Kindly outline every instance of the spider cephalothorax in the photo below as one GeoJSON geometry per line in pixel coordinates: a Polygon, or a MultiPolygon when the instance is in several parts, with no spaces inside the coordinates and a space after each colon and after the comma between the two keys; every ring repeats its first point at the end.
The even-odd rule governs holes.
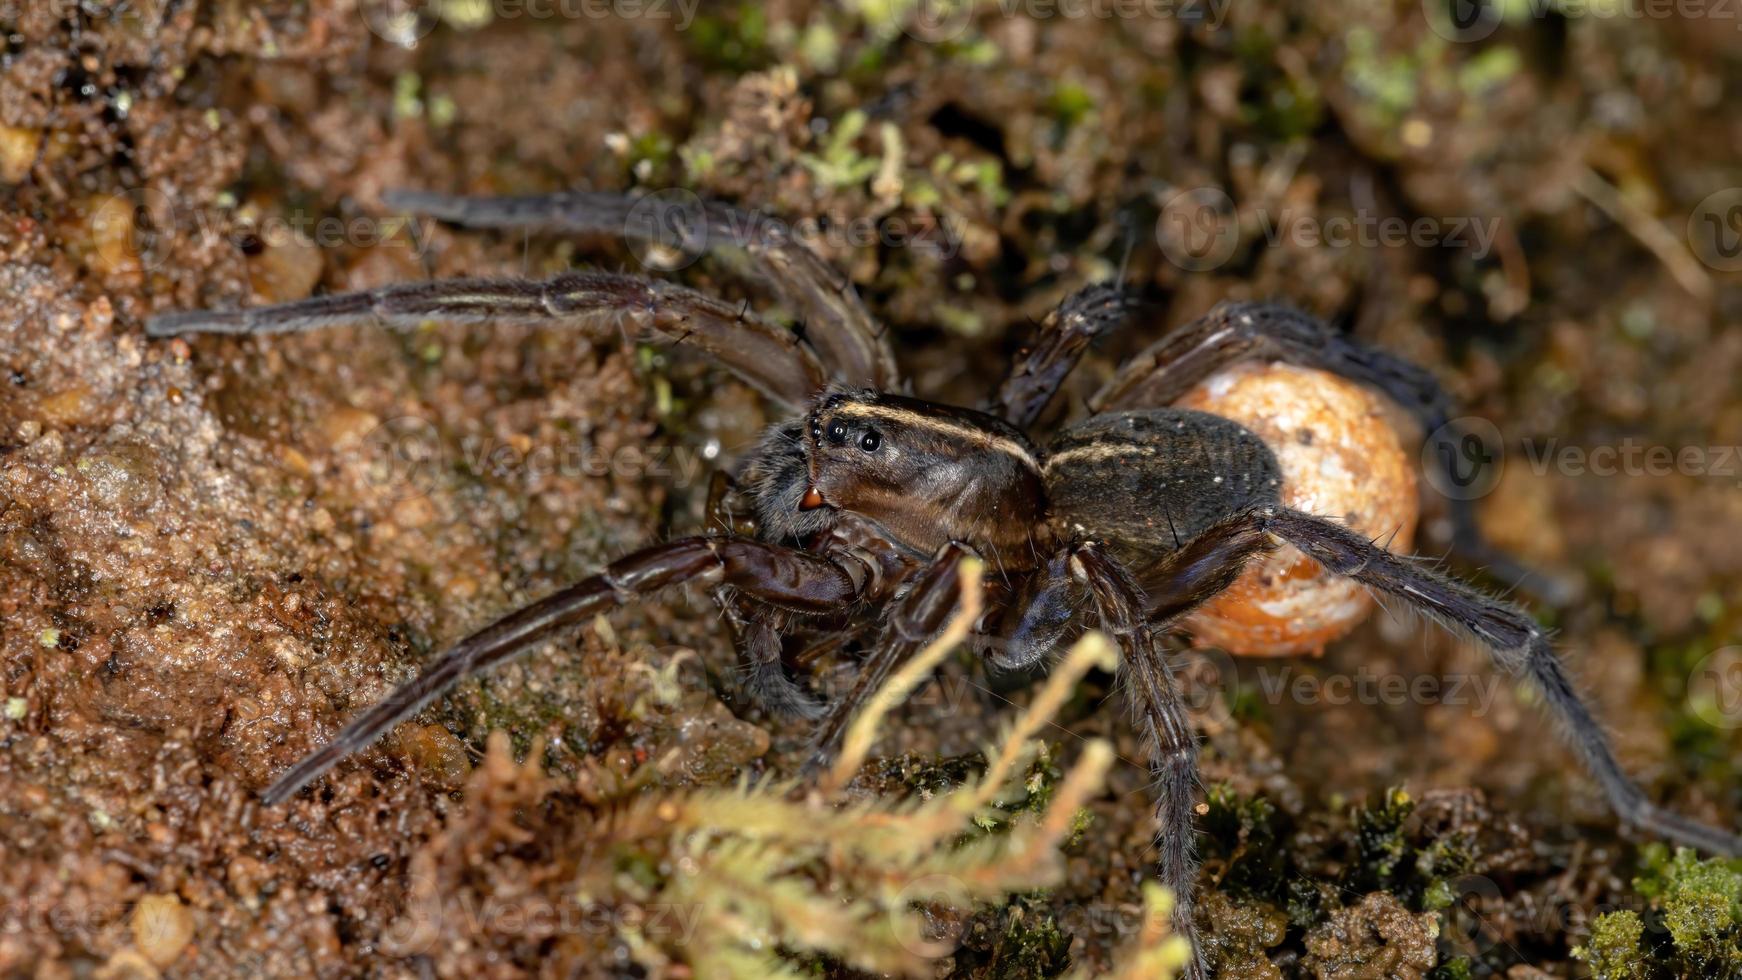
{"type": "Polygon", "coordinates": [[[838,510],[856,513],[878,525],[891,544],[922,560],[954,540],[1014,568],[1028,568],[1046,512],[1039,452],[1020,430],[990,415],[868,389],[838,389],[824,393],[802,419],[773,427],[745,468],[757,515],[774,540],[799,539],[827,527],[838,510]]]}
{"type": "MultiPolygon", "coordinates": [[[[855,295],[815,255],[768,225],[708,204],[708,243],[746,249],[808,330],[803,336],[682,286],[623,275],[580,271],[545,280],[466,280],[395,286],[250,310],[172,314],[152,320],[149,333],[271,333],[366,321],[408,329],[431,319],[600,325],[701,350],[785,408],[789,419],[770,428],[741,468],[741,488],[709,503],[723,531],[651,546],[462,640],[282,775],[263,795],[277,804],[465,678],[527,650],[556,629],[669,587],[695,583],[713,589],[746,666],[746,688],[775,711],[819,719],[816,760],[824,757],[879,682],[937,631],[956,604],[959,559],[975,553],[992,565],[985,613],[975,627],[976,646],[1002,667],[1041,663],[1064,639],[1092,625],[1114,637],[1156,776],[1160,877],[1179,894],[1175,926],[1192,938],[1192,828],[1197,788],[1196,746],[1162,646],[1196,608],[1230,589],[1252,559],[1283,543],[1324,568],[1481,643],[1499,668],[1529,681],[1621,818],[1671,840],[1727,855],[1742,852],[1742,838],[1656,807],[1628,777],[1538,624],[1518,607],[1391,552],[1334,519],[1291,509],[1274,446],[1233,420],[1170,405],[1219,370],[1251,357],[1299,363],[1374,387],[1417,416],[1428,432],[1446,432],[1447,401],[1427,373],[1279,306],[1228,306],[1167,334],[1125,365],[1090,403],[1096,414],[1057,433],[1042,448],[1026,434],[1090,341],[1123,319],[1127,307],[1118,289],[1091,285],[1062,303],[980,412],[906,397],[891,348],[855,295]],[[810,635],[866,654],[847,695],[825,706],[784,670],[785,640],[810,635]]],[[[649,236],[630,199],[602,193],[498,200],[397,194],[390,201],[461,224],[649,236]]],[[[1466,507],[1452,508],[1462,548],[1482,548],[1466,507]]]]}

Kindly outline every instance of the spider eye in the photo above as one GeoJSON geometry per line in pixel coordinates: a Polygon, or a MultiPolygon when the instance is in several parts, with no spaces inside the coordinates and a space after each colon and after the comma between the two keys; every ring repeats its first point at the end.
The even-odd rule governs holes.
{"type": "Polygon", "coordinates": [[[843,422],[836,420],[829,425],[827,432],[829,440],[837,445],[843,444],[846,437],[846,426],[843,422]]]}
{"type": "Polygon", "coordinates": [[[875,429],[865,431],[859,441],[859,448],[866,453],[871,453],[876,451],[881,445],[881,436],[875,429]]]}

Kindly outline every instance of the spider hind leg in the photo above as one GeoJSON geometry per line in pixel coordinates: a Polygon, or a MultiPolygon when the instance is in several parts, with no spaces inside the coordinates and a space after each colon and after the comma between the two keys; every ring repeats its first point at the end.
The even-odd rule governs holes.
{"type": "Polygon", "coordinates": [[[1269,529],[1330,569],[1401,600],[1451,630],[1466,635],[1480,644],[1506,673],[1527,679],[1543,697],[1545,708],[1558,723],[1565,740],[1603,789],[1616,813],[1624,821],[1679,844],[1726,856],[1742,856],[1742,836],[1675,814],[1650,802],[1616,759],[1608,735],[1572,681],[1543,628],[1518,607],[1390,553],[1335,523],[1296,512],[1282,511],[1269,521],[1269,529]]]}
{"type": "MultiPolygon", "coordinates": [[[[1439,487],[1467,485],[1464,479],[1454,479],[1447,468],[1463,456],[1458,448],[1464,435],[1452,421],[1453,401],[1432,374],[1406,359],[1348,337],[1317,318],[1285,306],[1262,303],[1223,304],[1201,318],[1174,329],[1131,359],[1090,401],[1096,411],[1171,404],[1221,369],[1243,360],[1271,360],[1322,370],[1380,391],[1415,418],[1435,450],[1424,457],[1439,487]]],[[[1481,531],[1472,500],[1453,494],[1445,498],[1454,552],[1467,564],[1480,568],[1505,585],[1520,587],[1556,606],[1566,606],[1578,596],[1575,584],[1531,568],[1492,545],[1481,531]]]]}

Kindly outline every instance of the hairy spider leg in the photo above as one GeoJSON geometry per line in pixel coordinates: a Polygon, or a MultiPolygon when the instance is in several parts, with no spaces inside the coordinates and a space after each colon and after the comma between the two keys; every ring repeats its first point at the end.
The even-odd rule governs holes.
{"type": "MultiPolygon", "coordinates": [[[[1428,464],[1443,472],[1459,454],[1441,451],[1441,447],[1457,448],[1462,434],[1451,423],[1452,400],[1431,373],[1398,356],[1347,337],[1315,317],[1275,303],[1222,304],[1203,317],[1171,330],[1126,363],[1089,401],[1095,412],[1173,404],[1195,385],[1222,368],[1245,359],[1271,359],[1328,371],[1378,389],[1417,419],[1426,438],[1438,442],[1428,464]]],[[[1510,586],[1523,588],[1554,605],[1565,606],[1577,597],[1574,585],[1530,568],[1489,543],[1481,531],[1472,500],[1446,497],[1455,553],[1510,586]]]]}
{"type": "Polygon", "coordinates": [[[828,374],[816,356],[797,336],[737,307],[673,283],[614,273],[572,272],[544,280],[455,279],[391,285],[370,290],[320,296],[287,303],[227,311],[187,311],[154,316],[147,324],[147,334],[156,337],[190,333],[251,334],[291,333],[352,324],[372,324],[400,330],[412,330],[428,322],[556,324],[626,331],[637,340],[695,346],[767,396],[792,407],[801,407],[827,385],[828,374]]]}
{"type": "Polygon", "coordinates": [[[816,348],[834,380],[891,391],[902,390],[902,381],[888,337],[863,303],[851,283],[794,236],[786,224],[767,215],[747,212],[684,195],[683,199],[578,191],[522,196],[469,196],[397,189],[382,196],[388,206],[469,228],[542,230],[600,236],[619,236],[642,242],[662,243],[700,251],[740,250],[751,257],[754,269],[804,325],[804,337],[816,348]]]}
{"type": "Polygon", "coordinates": [[[774,714],[810,721],[821,719],[828,708],[787,673],[783,665],[783,638],[772,624],[746,614],[730,589],[716,589],[714,597],[731,630],[734,647],[742,664],[744,689],[750,698],[774,714]]]}
{"type": "Polygon", "coordinates": [[[932,636],[941,630],[960,602],[960,564],[964,558],[976,557],[974,551],[962,543],[947,543],[924,569],[911,577],[911,585],[889,611],[877,646],[862,664],[848,693],[830,704],[813,735],[811,750],[803,771],[807,778],[821,772],[836,754],[850,724],[883,685],[893,671],[919,651],[932,636]]]}
{"type": "MultiPolygon", "coordinates": [[[[1742,856],[1742,836],[1668,811],[1650,802],[1617,760],[1606,732],[1569,677],[1545,631],[1523,609],[1396,555],[1338,524],[1297,511],[1279,508],[1247,511],[1206,529],[1199,537],[1215,539],[1198,548],[1206,567],[1242,565],[1254,552],[1244,541],[1256,530],[1292,544],[1335,574],[1343,575],[1397,599],[1451,631],[1476,641],[1505,673],[1528,680],[1539,693],[1566,742],[1603,789],[1615,813],[1623,821],[1674,842],[1718,855],[1742,856]]],[[[1186,587],[1170,596],[1162,586],[1175,578],[1159,569],[1178,558],[1172,555],[1151,569],[1138,570],[1137,579],[1158,590],[1149,594],[1150,622],[1162,626],[1201,598],[1186,587]]]]}
{"type": "Polygon", "coordinates": [[[599,573],[506,616],[457,643],[424,666],[420,672],[346,725],[329,743],[298,762],[262,793],[267,805],[280,803],[349,755],[369,745],[458,682],[529,650],[554,630],[669,587],[691,584],[729,585],[769,603],[801,613],[822,613],[854,601],[861,593],[869,571],[786,547],[737,537],[692,537],[650,547],[619,559],[599,573]]]}
{"type": "MultiPolygon", "coordinates": [[[[1175,933],[1188,939],[1193,953],[1185,974],[1188,980],[1203,980],[1208,975],[1193,915],[1197,873],[1195,838],[1196,807],[1200,790],[1197,737],[1160,643],[1161,629],[1146,622],[1141,592],[1126,569],[1092,543],[1079,549],[1073,558],[1091,594],[1101,629],[1113,637],[1121,648],[1120,674],[1133,716],[1143,738],[1154,783],[1158,878],[1176,897],[1171,921],[1175,933]]],[[[1223,571],[1200,561],[1185,566],[1179,580],[1192,591],[1201,591],[1194,578],[1207,574],[1219,581],[1223,571]]]]}
{"type": "Polygon", "coordinates": [[[1034,424],[1093,341],[1124,323],[1134,305],[1129,296],[1114,283],[1096,283],[1071,293],[1042,321],[1036,338],[1020,353],[1003,382],[988,401],[985,410],[1024,430],[1034,424]]]}

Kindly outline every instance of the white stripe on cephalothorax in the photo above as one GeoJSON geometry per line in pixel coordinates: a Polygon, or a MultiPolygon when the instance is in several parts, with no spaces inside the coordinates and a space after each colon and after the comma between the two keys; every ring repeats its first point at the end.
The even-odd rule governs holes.
{"type": "Polygon", "coordinates": [[[1039,473],[1042,467],[1027,449],[1016,441],[970,424],[956,422],[897,407],[849,401],[832,410],[838,414],[883,418],[899,423],[928,429],[958,438],[964,438],[980,446],[1003,452],[1015,458],[1030,470],[1039,473]]]}

